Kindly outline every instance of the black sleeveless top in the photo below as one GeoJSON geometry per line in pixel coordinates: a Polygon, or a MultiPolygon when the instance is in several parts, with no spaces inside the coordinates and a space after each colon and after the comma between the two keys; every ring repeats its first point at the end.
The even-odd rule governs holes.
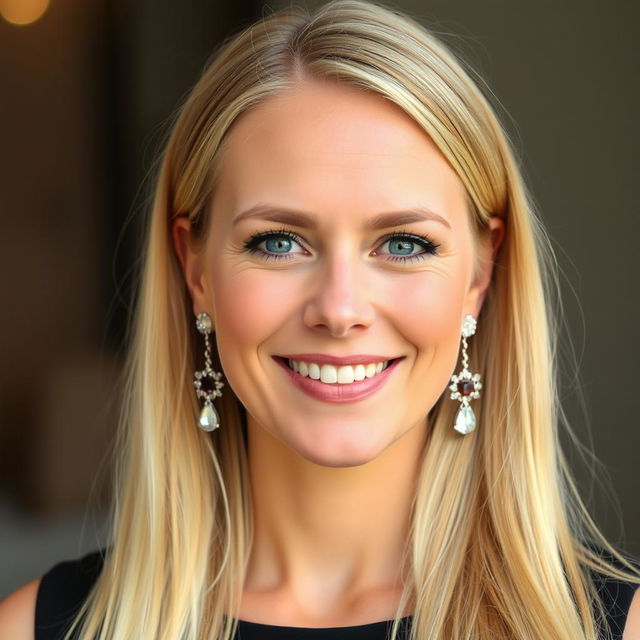
{"type": "MultiPolygon", "coordinates": [[[[104,552],[96,551],[76,560],[58,563],[43,576],[38,590],[35,617],[35,640],[62,640],[68,626],[92,587],[102,569],[104,552]]],[[[262,624],[240,620],[235,640],[388,640],[393,621],[385,621],[363,625],[319,629],[286,627],[262,624]]],[[[615,640],[621,640],[627,615],[637,586],[606,577],[595,575],[595,582],[607,613],[607,623],[615,640]]],[[[403,617],[399,639],[408,638],[412,617],[403,617]]]]}

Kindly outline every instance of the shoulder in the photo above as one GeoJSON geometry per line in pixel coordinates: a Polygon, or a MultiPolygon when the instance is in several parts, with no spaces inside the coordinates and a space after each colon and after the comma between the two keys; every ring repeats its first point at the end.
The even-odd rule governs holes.
{"type": "Polygon", "coordinates": [[[22,586],[0,602],[0,637],[18,640],[34,640],[34,624],[37,594],[41,580],[41,577],[22,586]]]}
{"type": "Polygon", "coordinates": [[[99,575],[102,568],[105,551],[96,551],[74,560],[64,561],[56,564],[40,578],[25,585],[13,593],[0,604],[0,638],[11,638],[17,640],[47,640],[57,636],[75,616],[99,575]]]}
{"type": "Polygon", "coordinates": [[[640,636],[640,589],[636,588],[628,614],[624,631],[623,640],[637,640],[640,636]]]}
{"type": "Polygon", "coordinates": [[[615,638],[620,638],[624,640],[640,640],[640,594],[639,585],[608,577],[599,582],[599,591],[607,616],[607,623],[615,638]]]}
{"type": "MultiPolygon", "coordinates": [[[[624,581],[592,570],[591,575],[607,614],[607,622],[611,631],[616,639],[629,640],[640,640],[640,592],[638,583],[624,581]]],[[[594,548],[602,558],[615,567],[622,570],[628,570],[621,563],[600,547],[595,546],[594,548]]],[[[633,566],[640,571],[640,563],[637,559],[618,549],[619,553],[633,566]]]]}

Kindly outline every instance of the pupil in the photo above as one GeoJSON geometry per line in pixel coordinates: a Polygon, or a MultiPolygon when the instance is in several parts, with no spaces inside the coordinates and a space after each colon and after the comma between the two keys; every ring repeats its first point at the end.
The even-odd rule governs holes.
{"type": "Polygon", "coordinates": [[[411,253],[413,242],[409,241],[397,241],[390,246],[397,248],[401,252],[406,254],[411,253]]]}
{"type": "Polygon", "coordinates": [[[291,244],[291,240],[284,238],[279,238],[277,239],[271,238],[266,240],[266,246],[268,251],[279,252],[284,252],[290,248],[291,244]]]}

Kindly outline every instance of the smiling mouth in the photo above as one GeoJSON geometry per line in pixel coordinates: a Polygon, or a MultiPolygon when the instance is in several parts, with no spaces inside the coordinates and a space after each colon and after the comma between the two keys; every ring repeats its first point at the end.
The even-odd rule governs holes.
{"type": "Polygon", "coordinates": [[[353,365],[344,365],[340,366],[293,360],[279,356],[274,356],[289,369],[302,377],[328,384],[347,385],[375,377],[401,358],[396,358],[384,361],[353,365]]]}

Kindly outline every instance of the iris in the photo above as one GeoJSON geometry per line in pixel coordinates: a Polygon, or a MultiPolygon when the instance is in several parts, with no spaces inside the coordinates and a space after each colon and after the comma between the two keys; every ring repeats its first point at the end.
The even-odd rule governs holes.
{"type": "Polygon", "coordinates": [[[399,249],[402,253],[399,255],[405,255],[411,253],[415,244],[414,242],[410,241],[396,241],[392,243],[390,241],[390,248],[395,247],[399,249]]]}
{"type": "Polygon", "coordinates": [[[291,248],[292,242],[290,239],[278,236],[268,238],[265,242],[265,247],[267,251],[279,253],[280,252],[286,252],[291,248]]]}

